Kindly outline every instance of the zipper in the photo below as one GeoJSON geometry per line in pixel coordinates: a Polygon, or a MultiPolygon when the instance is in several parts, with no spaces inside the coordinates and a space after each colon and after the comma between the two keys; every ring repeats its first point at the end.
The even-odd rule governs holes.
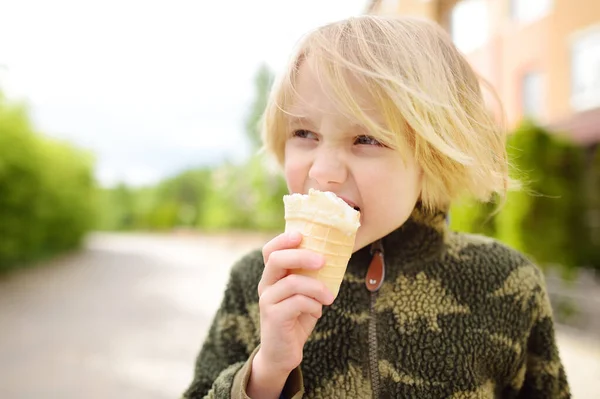
{"type": "Polygon", "coordinates": [[[372,259],[369,266],[365,280],[366,287],[370,292],[370,303],[368,331],[369,355],[369,368],[374,399],[378,399],[380,395],[380,376],[378,367],[377,330],[377,324],[375,308],[378,292],[382,285],[385,277],[385,267],[383,246],[380,239],[372,244],[371,249],[372,259]]]}

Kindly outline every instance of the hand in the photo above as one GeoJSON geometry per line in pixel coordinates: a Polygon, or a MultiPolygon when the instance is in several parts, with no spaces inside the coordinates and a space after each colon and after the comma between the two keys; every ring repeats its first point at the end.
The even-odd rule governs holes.
{"type": "MultiPolygon", "coordinates": [[[[312,251],[297,248],[303,237],[298,233],[285,233],[276,237],[264,246],[263,253],[265,268],[258,286],[260,316],[261,346],[254,359],[251,376],[248,386],[248,394],[252,397],[251,391],[253,387],[270,387],[279,394],[290,372],[301,363],[304,345],[322,314],[322,306],[331,304],[335,298],[323,283],[313,278],[289,273],[292,270],[301,268],[315,270],[324,266],[325,260],[323,256],[312,251]]],[[[262,397],[270,396],[263,389],[259,389],[261,393],[262,397]]]]}

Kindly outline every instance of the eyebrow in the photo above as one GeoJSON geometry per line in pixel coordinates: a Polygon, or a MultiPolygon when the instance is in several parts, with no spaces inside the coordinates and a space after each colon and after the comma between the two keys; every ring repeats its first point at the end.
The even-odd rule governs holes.
{"type": "Polygon", "coordinates": [[[310,126],[314,128],[316,125],[309,117],[298,115],[290,115],[288,123],[290,125],[306,125],[310,126]]]}
{"type": "MultiPolygon", "coordinates": [[[[296,114],[288,113],[288,125],[291,126],[304,125],[309,126],[312,128],[316,128],[316,124],[309,116],[305,116],[301,114],[296,114]]],[[[349,126],[352,129],[364,129],[368,130],[367,126],[357,120],[349,126]]],[[[380,118],[372,118],[373,122],[379,126],[383,126],[385,125],[380,118]]]]}
{"type": "MultiPolygon", "coordinates": [[[[316,124],[308,117],[296,115],[290,117],[289,121],[288,126],[292,127],[305,126],[309,129],[313,131],[317,131],[316,124]]],[[[345,130],[348,132],[356,130],[363,132],[368,133],[368,130],[366,126],[360,123],[355,123],[348,126],[345,130]]]]}

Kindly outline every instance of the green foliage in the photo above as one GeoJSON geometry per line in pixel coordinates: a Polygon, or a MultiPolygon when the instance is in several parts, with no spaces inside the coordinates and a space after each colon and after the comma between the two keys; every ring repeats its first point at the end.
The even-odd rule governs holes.
{"type": "Polygon", "coordinates": [[[30,122],[25,107],[10,103],[0,93],[0,270],[77,247],[84,235],[94,223],[95,209],[95,185],[93,177],[93,161],[90,155],[79,150],[68,144],[48,139],[36,134],[30,122]]]}
{"type": "Polygon", "coordinates": [[[200,169],[187,171],[164,181],[154,188],[133,189],[122,185],[102,191],[103,217],[99,228],[110,230],[130,230],[134,229],[159,230],[178,228],[196,228],[204,230],[242,229],[265,230],[278,230],[284,228],[282,196],[288,192],[284,180],[276,171],[270,171],[260,156],[255,156],[241,165],[227,163],[215,169],[200,169]]]}
{"type": "Polygon", "coordinates": [[[258,149],[262,144],[259,124],[263,113],[267,103],[269,92],[274,80],[274,74],[266,65],[262,65],[255,76],[255,98],[246,121],[246,132],[251,144],[253,150],[258,149]]]}
{"type": "Polygon", "coordinates": [[[122,184],[112,189],[105,189],[101,190],[102,215],[96,228],[104,230],[132,230],[136,229],[155,230],[165,230],[177,227],[185,227],[192,228],[197,226],[210,191],[211,170],[205,168],[188,170],[171,178],[166,179],[154,187],[147,187],[134,189],[122,184]]]}
{"type": "Polygon", "coordinates": [[[513,247],[530,255],[541,265],[553,264],[562,266],[564,274],[571,274],[577,267],[584,266],[600,268],[599,253],[595,236],[598,230],[593,218],[588,216],[598,214],[598,160],[594,166],[586,157],[586,149],[567,142],[560,137],[525,121],[508,139],[508,152],[513,164],[513,174],[524,182],[524,190],[509,193],[506,202],[499,212],[492,215],[490,204],[455,206],[451,212],[452,226],[459,230],[482,233],[495,237],[513,247]],[[490,218],[491,227],[483,229],[480,222],[485,215],[490,218]]]}
{"type": "Polygon", "coordinates": [[[584,178],[586,171],[584,150],[558,138],[534,126],[525,125],[512,136],[511,145],[518,148],[523,148],[520,164],[531,176],[530,186],[533,193],[529,198],[531,202],[527,213],[520,217],[523,234],[522,240],[526,249],[542,264],[557,263],[572,269],[581,265],[580,251],[589,244],[588,229],[584,216],[588,205],[584,193],[584,178]]]}
{"type": "Polygon", "coordinates": [[[287,193],[285,182],[279,174],[266,168],[262,157],[256,156],[241,166],[226,165],[214,172],[212,189],[199,227],[212,229],[235,228],[263,230],[275,230],[282,229],[284,224],[282,196],[287,193]]]}
{"type": "Polygon", "coordinates": [[[498,214],[496,214],[493,221],[495,233],[491,235],[520,251],[527,252],[526,237],[530,232],[524,230],[523,222],[531,210],[533,203],[532,196],[525,191],[509,192],[508,194],[505,203],[498,214]]]}
{"type": "Polygon", "coordinates": [[[463,200],[453,205],[450,211],[450,225],[454,230],[474,233],[488,235],[494,235],[495,227],[493,223],[492,214],[494,210],[493,203],[485,204],[473,200],[463,199],[463,200]]]}
{"type": "Polygon", "coordinates": [[[99,210],[101,217],[98,218],[98,222],[96,228],[100,230],[125,230],[137,228],[135,218],[136,212],[139,212],[136,202],[136,198],[144,198],[145,190],[134,190],[123,184],[121,184],[113,189],[100,189],[98,193],[99,210]]]}
{"type": "Polygon", "coordinates": [[[168,179],[159,184],[155,192],[154,202],[148,201],[145,207],[138,201],[140,210],[148,209],[149,213],[147,219],[142,221],[141,225],[148,228],[161,229],[169,228],[174,226],[183,227],[193,227],[197,225],[201,214],[201,207],[209,194],[210,170],[206,169],[198,169],[186,171],[170,179],[168,179]]]}
{"type": "Polygon", "coordinates": [[[588,259],[590,265],[594,265],[600,271],[600,181],[600,146],[597,145],[588,152],[591,167],[588,168],[585,184],[587,191],[586,196],[590,205],[586,216],[590,226],[590,238],[591,244],[587,251],[581,255],[588,259]]]}

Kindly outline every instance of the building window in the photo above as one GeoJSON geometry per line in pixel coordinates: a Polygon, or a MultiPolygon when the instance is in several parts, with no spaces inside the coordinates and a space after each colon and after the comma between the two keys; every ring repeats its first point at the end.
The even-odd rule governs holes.
{"type": "Polygon", "coordinates": [[[524,118],[540,121],[543,117],[544,85],[543,75],[538,71],[532,71],[525,74],[522,79],[522,114],[524,118]]]}
{"type": "Polygon", "coordinates": [[[397,14],[398,10],[399,2],[399,0],[379,0],[376,5],[375,7],[375,11],[380,14],[397,14]]]}
{"type": "Polygon", "coordinates": [[[545,16],[549,13],[553,5],[553,0],[510,0],[510,11],[512,19],[521,22],[532,22],[545,16]]]}
{"type": "Polygon", "coordinates": [[[450,23],[451,27],[450,31],[455,44],[462,52],[467,53],[471,52],[484,45],[487,41],[489,37],[489,20],[487,0],[462,0],[457,3],[452,10],[450,23]]]}
{"type": "Polygon", "coordinates": [[[571,102],[574,109],[580,111],[597,107],[600,107],[600,29],[597,29],[592,32],[580,36],[573,42],[571,50],[571,102]]]}

